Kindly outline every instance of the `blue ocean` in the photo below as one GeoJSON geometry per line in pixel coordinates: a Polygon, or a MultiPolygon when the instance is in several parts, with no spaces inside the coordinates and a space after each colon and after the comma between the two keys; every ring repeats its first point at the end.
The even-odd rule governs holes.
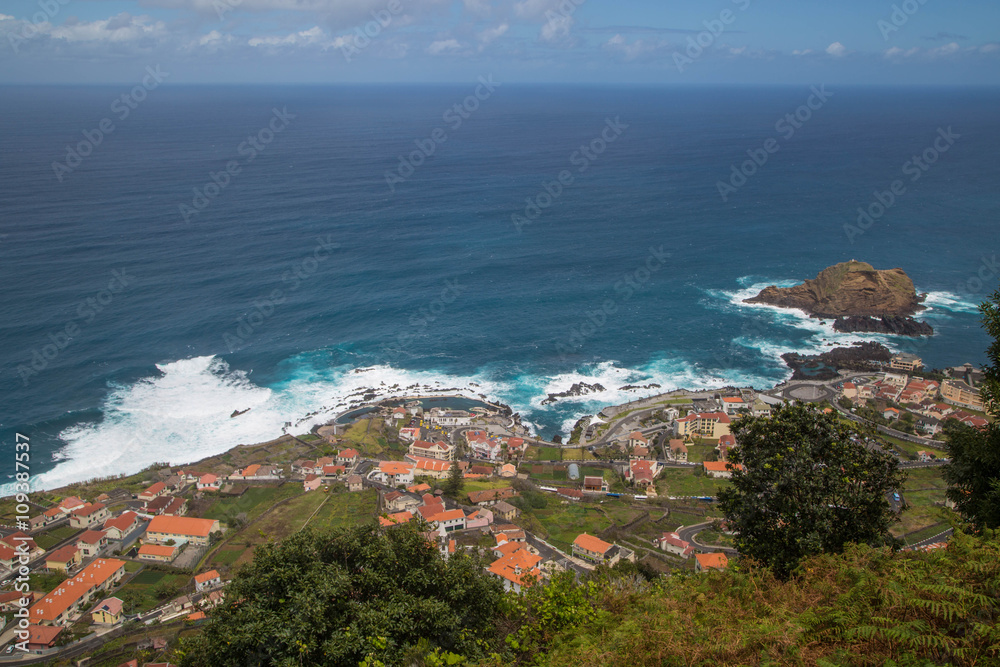
{"type": "Polygon", "coordinates": [[[771,386],[790,375],[779,355],[871,339],[919,353],[930,367],[983,362],[988,342],[975,307],[997,287],[1000,205],[1000,90],[980,88],[874,88],[825,86],[820,99],[812,87],[593,87],[527,86],[486,79],[462,85],[206,87],[163,85],[122,103],[130,87],[7,87],[0,89],[0,276],[1,457],[13,474],[15,432],[29,436],[36,485],[50,487],[90,477],[132,472],[159,460],[180,463],[323,423],[365,397],[444,389],[506,402],[544,437],[567,432],[576,418],[606,405],[678,387],[771,386]],[[906,271],[927,299],[923,314],[937,334],[917,343],[882,336],[841,334],[801,313],[741,303],[767,284],[792,285],[830,265],[853,258],[906,271]],[[599,383],[606,390],[544,406],[541,400],[578,382],[599,383]]]}

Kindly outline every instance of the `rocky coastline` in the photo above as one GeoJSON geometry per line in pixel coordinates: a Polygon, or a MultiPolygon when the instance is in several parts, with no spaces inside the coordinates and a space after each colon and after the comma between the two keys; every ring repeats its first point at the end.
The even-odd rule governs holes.
{"type": "Polygon", "coordinates": [[[786,288],[768,286],[755,296],[743,301],[747,303],[799,309],[814,317],[822,319],[834,319],[834,329],[842,332],[877,333],[911,336],[933,335],[933,328],[928,324],[915,320],[912,316],[925,308],[923,302],[926,296],[917,294],[913,282],[901,268],[878,270],[866,263],[853,260],[822,269],[815,279],[805,280],[802,284],[786,288]]]}
{"type": "Polygon", "coordinates": [[[835,319],[833,326],[835,331],[846,333],[879,333],[913,337],[920,336],[931,336],[934,332],[933,328],[928,324],[910,317],[885,316],[878,318],[874,317],[852,316],[835,319]]]}
{"type": "Polygon", "coordinates": [[[862,371],[880,371],[883,365],[891,360],[892,352],[882,344],[874,342],[862,342],[850,347],[840,347],[815,355],[803,355],[796,353],[786,353],[781,357],[793,372],[791,380],[828,380],[838,378],[840,370],[862,371]]]}
{"type": "Polygon", "coordinates": [[[590,384],[586,383],[574,383],[569,390],[556,393],[549,393],[546,399],[541,400],[541,405],[546,405],[557,402],[561,398],[565,398],[583,396],[593,393],[602,392],[606,390],[604,386],[599,383],[590,384]]]}

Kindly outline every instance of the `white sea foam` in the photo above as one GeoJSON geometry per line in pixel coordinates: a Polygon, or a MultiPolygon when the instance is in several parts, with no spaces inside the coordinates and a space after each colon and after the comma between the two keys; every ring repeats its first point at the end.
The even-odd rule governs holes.
{"type": "Polygon", "coordinates": [[[102,407],[103,417],[99,423],[78,423],[59,434],[66,445],[53,456],[56,467],[36,477],[39,488],[51,488],[93,477],[130,474],[156,462],[185,463],[223,452],[236,445],[262,442],[288,432],[301,433],[360,403],[368,388],[379,398],[405,394],[433,395],[445,389],[459,389],[449,392],[477,398],[481,393],[494,400],[499,398],[494,386],[480,378],[443,377],[430,373],[403,371],[384,366],[362,369],[338,368],[319,372],[304,368],[302,374],[273,389],[253,385],[244,372],[231,370],[223,360],[215,357],[199,357],[158,365],[159,374],[125,386],[114,386],[102,407]],[[246,413],[231,418],[232,412],[250,409],[246,413]],[[473,380],[481,386],[469,386],[473,380]]]}
{"type": "Polygon", "coordinates": [[[946,291],[933,291],[928,293],[923,305],[927,306],[927,310],[922,312],[928,315],[936,315],[935,311],[944,311],[952,313],[967,313],[976,314],[979,312],[977,303],[965,299],[953,293],[946,291]]]}
{"type": "MultiPolygon", "coordinates": [[[[740,280],[741,289],[735,291],[707,290],[709,307],[767,312],[772,323],[810,332],[800,343],[783,340],[770,329],[756,336],[752,331],[733,338],[733,346],[755,350],[773,363],[771,376],[721,365],[714,371],[676,356],[662,355],[640,368],[625,368],[613,360],[589,365],[572,372],[546,376],[525,374],[510,378],[499,371],[484,371],[469,377],[429,371],[410,371],[385,365],[362,368],[317,366],[308,354],[288,361],[293,377],[269,388],[256,385],[246,373],[232,370],[218,357],[199,357],[160,364],[156,375],[125,386],[113,386],[103,406],[101,422],[76,424],[59,434],[66,445],[52,455],[56,467],[38,476],[35,484],[46,489],[93,477],[133,473],[155,462],[186,463],[223,452],[236,445],[262,442],[287,432],[300,433],[364,402],[366,393],[381,398],[406,395],[451,393],[505,403],[520,414],[526,427],[555,420],[567,434],[580,416],[596,413],[603,407],[680,388],[710,389],[728,385],[765,387],[774,383],[776,374],[784,374],[781,355],[788,352],[812,353],[871,339],[895,348],[892,337],[876,334],[843,334],[801,311],[742,302],[770,284],[787,285],[796,281],[763,281],[750,275],[740,280]],[[549,394],[568,390],[574,383],[601,384],[605,390],[542,405],[549,394]],[[659,385],[655,388],[623,390],[624,385],[659,385]],[[233,419],[232,412],[250,410],[233,419]]],[[[931,292],[927,300],[929,316],[975,312],[975,306],[948,292],[931,292]]]]}
{"type": "Polygon", "coordinates": [[[159,364],[157,374],[128,385],[112,387],[102,409],[102,420],[76,424],[59,434],[65,445],[53,457],[55,467],[35,478],[38,488],[51,488],[90,478],[133,473],[156,462],[183,464],[223,452],[236,445],[263,442],[287,432],[301,433],[369,400],[400,396],[454,394],[503,402],[522,415],[522,422],[531,429],[538,420],[551,423],[554,417],[568,433],[579,416],[595,413],[603,407],[683,387],[699,389],[732,384],[767,384],[768,380],[737,374],[727,378],[704,373],[686,361],[664,357],[641,369],[621,368],[614,360],[589,366],[576,372],[547,376],[526,375],[500,380],[488,371],[472,376],[449,375],[432,371],[411,371],[387,366],[322,368],[306,356],[290,360],[293,376],[269,388],[255,385],[245,372],[233,370],[218,357],[200,357],[159,364]],[[606,390],[584,396],[563,398],[553,405],[541,405],[548,394],[568,390],[573,383],[602,384],[606,390]],[[621,390],[626,385],[660,384],[659,388],[621,390]],[[249,411],[231,418],[233,411],[249,411]]]}
{"type": "Polygon", "coordinates": [[[878,342],[893,350],[897,349],[898,339],[892,335],[872,333],[845,333],[834,330],[832,319],[818,319],[799,309],[778,307],[769,304],[745,303],[744,300],[753,297],[769,285],[788,286],[797,281],[768,281],[749,283],[744,279],[739,280],[743,288],[735,291],[717,290],[705,290],[712,298],[726,303],[726,307],[738,310],[746,309],[770,314],[773,323],[811,332],[810,337],[798,343],[777,340],[773,337],[742,335],[732,340],[735,345],[756,349],[766,356],[780,361],[781,355],[786,353],[815,354],[837,346],[847,347],[859,342],[878,342]]]}

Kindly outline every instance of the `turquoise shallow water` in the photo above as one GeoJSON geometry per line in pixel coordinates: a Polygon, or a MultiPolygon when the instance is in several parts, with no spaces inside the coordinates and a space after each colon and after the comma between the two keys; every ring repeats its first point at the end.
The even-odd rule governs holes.
{"type": "Polygon", "coordinates": [[[5,88],[0,96],[4,152],[0,167],[0,270],[5,288],[0,296],[1,456],[12,456],[15,431],[32,436],[35,472],[43,485],[134,470],[156,460],[185,461],[321,421],[374,389],[382,396],[426,387],[453,388],[509,403],[545,435],[566,431],[575,418],[604,404],[678,386],[771,385],[788,375],[778,355],[859,340],[795,313],[739,303],[767,284],[791,284],[837,262],[857,257],[881,268],[903,267],[929,297],[925,317],[939,333],[916,350],[932,365],[982,361],[986,343],[974,307],[996,284],[1000,92],[980,89],[839,89],[790,135],[781,121],[809,100],[809,88],[590,88],[502,86],[464,118],[446,113],[476,89],[471,85],[446,87],[238,88],[162,87],[122,121],[111,111],[115,88],[5,88]],[[107,116],[116,127],[59,182],[52,166],[107,116]],[[843,230],[898,179],[906,189],[860,236],[843,230]],[[770,140],[780,147],[723,201],[718,186],[770,140]],[[960,137],[915,179],[903,169],[949,126],[960,137]],[[606,391],[542,407],[540,400],[577,382],[601,383],[606,391]],[[208,204],[186,217],[180,206],[195,204],[198,191],[208,204]],[[286,125],[269,137],[266,133],[277,109],[286,125]],[[538,214],[518,229],[512,215],[538,214]],[[240,169],[222,177],[230,161],[240,169]]]}

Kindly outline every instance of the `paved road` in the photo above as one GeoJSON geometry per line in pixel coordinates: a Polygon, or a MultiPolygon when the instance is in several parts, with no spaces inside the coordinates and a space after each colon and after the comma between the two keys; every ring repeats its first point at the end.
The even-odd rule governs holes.
{"type": "Polygon", "coordinates": [[[950,528],[936,535],[921,541],[907,547],[910,550],[925,546],[939,542],[944,541],[953,534],[953,529],[950,528]]]}
{"type": "Polygon", "coordinates": [[[543,542],[532,533],[525,531],[527,543],[537,550],[544,559],[559,562],[566,562],[577,574],[582,575],[589,573],[589,570],[579,565],[562,553],[543,542]]]}
{"type": "Polygon", "coordinates": [[[689,542],[694,546],[696,550],[702,553],[709,553],[721,551],[727,554],[727,556],[735,556],[739,553],[734,549],[725,547],[706,545],[697,541],[697,534],[712,527],[714,521],[705,522],[680,528],[677,532],[680,539],[689,542]]]}

